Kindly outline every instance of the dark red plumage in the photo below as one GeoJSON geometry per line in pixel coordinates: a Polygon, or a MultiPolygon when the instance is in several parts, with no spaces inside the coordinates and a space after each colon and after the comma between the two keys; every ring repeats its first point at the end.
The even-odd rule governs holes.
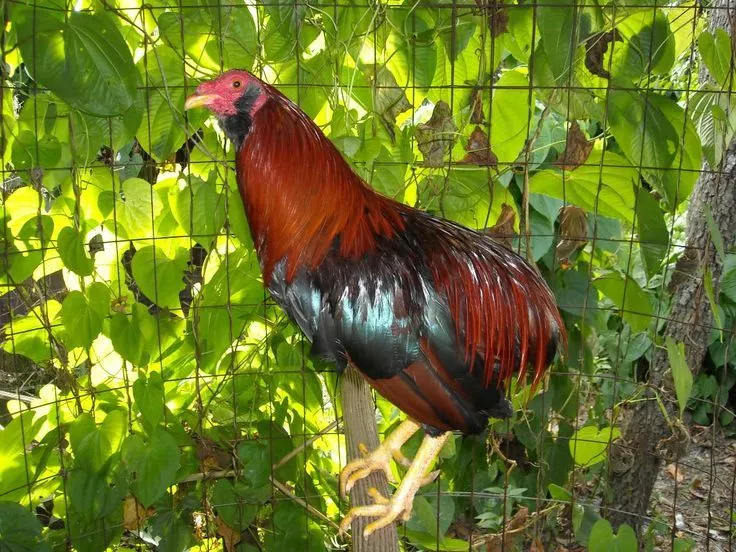
{"type": "Polygon", "coordinates": [[[379,392],[431,431],[457,429],[469,433],[482,431],[489,416],[508,417],[512,410],[499,388],[508,385],[516,371],[521,378],[530,367],[535,385],[541,379],[565,333],[553,296],[544,281],[525,260],[479,233],[434,217],[375,193],[356,175],[331,142],[305,114],[277,90],[244,71],[232,71],[201,85],[187,106],[206,105],[214,111],[235,146],[238,183],[266,282],[275,299],[313,342],[313,353],[336,362],[339,368],[351,361],[379,392]]]}

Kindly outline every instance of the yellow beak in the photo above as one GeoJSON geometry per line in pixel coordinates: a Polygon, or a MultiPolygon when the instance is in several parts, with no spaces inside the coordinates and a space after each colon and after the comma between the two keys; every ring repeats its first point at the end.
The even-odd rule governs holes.
{"type": "Polygon", "coordinates": [[[217,95],[200,95],[195,93],[186,99],[184,106],[184,109],[187,110],[198,107],[207,106],[216,99],[217,95]]]}

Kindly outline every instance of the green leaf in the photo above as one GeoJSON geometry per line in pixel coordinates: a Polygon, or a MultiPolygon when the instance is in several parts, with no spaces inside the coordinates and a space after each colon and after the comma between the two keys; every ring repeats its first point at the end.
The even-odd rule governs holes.
{"type": "Polygon", "coordinates": [[[75,508],[88,522],[107,516],[118,506],[125,495],[125,489],[118,485],[110,484],[103,473],[83,468],[75,468],[70,471],[67,484],[68,498],[75,508]]]}
{"type": "Polygon", "coordinates": [[[537,9],[537,22],[541,38],[540,45],[546,53],[546,59],[552,72],[553,81],[563,84],[566,76],[574,61],[574,52],[577,47],[577,39],[574,35],[578,13],[577,9],[573,8],[564,0],[553,0],[537,9]]]}
{"type": "Polygon", "coordinates": [[[552,498],[558,501],[563,502],[570,502],[572,499],[572,494],[568,491],[562,487],[551,482],[548,487],[549,492],[552,498]]]}
{"type": "Polygon", "coordinates": [[[35,219],[42,215],[42,206],[44,202],[43,195],[31,186],[23,186],[12,193],[4,202],[4,212],[11,218],[8,227],[15,236],[19,236],[26,225],[30,220],[35,219]]]}
{"type": "Polygon", "coordinates": [[[222,41],[208,40],[206,48],[210,58],[216,61],[215,70],[219,70],[221,61],[228,68],[242,68],[250,70],[259,51],[259,35],[250,11],[236,5],[222,5],[217,8],[220,14],[215,14],[214,29],[222,41]]]}
{"type": "Polygon", "coordinates": [[[184,50],[200,67],[214,71],[219,71],[221,67],[251,69],[258,50],[258,34],[250,11],[246,9],[238,9],[234,6],[222,6],[214,9],[209,13],[204,10],[187,10],[181,14],[173,12],[165,12],[158,18],[159,32],[173,50],[180,51],[184,50]]]}
{"type": "Polygon", "coordinates": [[[11,320],[10,329],[14,339],[5,340],[2,344],[2,348],[9,353],[23,355],[38,363],[51,359],[53,348],[49,342],[50,328],[46,327],[46,319],[53,325],[56,321],[62,306],[55,300],[51,300],[34,308],[26,315],[11,320]]]}
{"type": "Polygon", "coordinates": [[[176,482],[176,474],[180,466],[179,451],[173,437],[166,430],[156,427],[147,443],[140,435],[129,435],[124,441],[122,451],[122,460],[126,469],[132,478],[131,490],[145,508],[149,507],[164,494],[169,486],[176,482]]]}
{"type": "Polygon", "coordinates": [[[610,272],[602,276],[594,279],[593,283],[598,290],[611,300],[620,311],[623,318],[631,327],[633,333],[645,330],[649,327],[653,314],[653,308],[648,294],[638,284],[635,280],[628,275],[624,276],[618,272],[610,272]]]}
{"type": "Polygon", "coordinates": [[[14,502],[0,501],[0,550],[10,552],[45,552],[51,550],[48,544],[41,540],[42,527],[40,523],[28,508],[14,502]]]}
{"type": "Polygon", "coordinates": [[[403,528],[402,533],[412,544],[416,545],[421,549],[435,550],[445,552],[466,552],[468,549],[468,542],[464,540],[447,537],[442,537],[438,542],[436,534],[430,534],[413,531],[403,528]]]}
{"type": "Polygon", "coordinates": [[[147,379],[142,373],[133,385],[133,395],[135,400],[135,404],[141,415],[144,425],[149,433],[153,431],[163,419],[165,407],[165,398],[163,381],[159,372],[153,371],[147,379]]]}
{"type": "Polygon", "coordinates": [[[186,260],[185,253],[177,255],[174,259],[169,259],[159,247],[147,246],[135,252],[132,263],[132,271],[134,279],[142,292],[157,305],[171,309],[180,308],[179,293],[185,286],[183,279],[183,273],[186,268],[186,260]]]}
{"type": "Polygon", "coordinates": [[[123,525],[120,521],[123,515],[122,496],[106,518],[89,519],[75,508],[75,502],[70,502],[65,521],[65,525],[68,530],[69,538],[77,552],[95,552],[108,549],[108,546],[117,546],[124,529],[123,525]]]}
{"type": "Polygon", "coordinates": [[[693,539],[684,537],[679,537],[674,540],[672,551],[675,552],[690,552],[696,549],[696,543],[693,539]]]}
{"type": "Polygon", "coordinates": [[[642,173],[663,195],[670,208],[674,208],[690,196],[700,168],[701,145],[693,125],[685,116],[684,112],[673,100],[659,95],[611,89],[608,98],[611,132],[633,166],[642,166],[642,173]]]}
{"type": "Polygon", "coordinates": [[[108,414],[98,429],[88,416],[75,420],[72,443],[75,460],[75,467],[97,473],[104,473],[109,467],[108,463],[113,455],[119,451],[126,428],[127,422],[127,415],[121,410],[114,410],[108,414]]]}
{"type": "Polygon", "coordinates": [[[604,519],[599,519],[593,526],[590,532],[588,543],[588,548],[589,552],[608,552],[613,550],[614,534],[611,523],[604,519]]]}
{"type": "MultiPolygon", "coordinates": [[[[212,241],[221,230],[225,220],[225,195],[217,192],[214,186],[195,177],[188,177],[189,186],[180,189],[176,186],[172,186],[169,190],[173,213],[177,221],[184,230],[188,232],[204,247],[208,249],[212,241]]],[[[241,208],[238,204],[235,208],[241,208]]]]}
{"type": "Polygon", "coordinates": [[[678,145],[678,133],[672,124],[660,110],[652,94],[645,95],[635,91],[611,89],[609,93],[609,110],[611,130],[619,145],[633,165],[658,169],[669,168],[674,160],[678,145]]]}
{"type": "Polygon", "coordinates": [[[57,248],[62,261],[67,268],[81,276],[88,276],[92,274],[94,269],[94,261],[89,257],[87,252],[83,234],[76,229],[71,227],[66,227],[60,230],[57,240],[57,248]]]}
{"type": "Polygon", "coordinates": [[[554,290],[557,302],[561,309],[576,316],[591,318],[598,308],[598,297],[595,289],[588,277],[586,272],[575,270],[569,270],[564,272],[561,283],[554,290]]]}
{"type": "Polygon", "coordinates": [[[699,53],[711,76],[721,87],[727,88],[729,84],[733,53],[732,48],[731,38],[724,28],[717,28],[714,34],[707,32],[701,32],[697,40],[699,53]]]}
{"type": "Polygon", "coordinates": [[[633,528],[627,524],[623,524],[619,528],[617,536],[615,540],[615,545],[614,552],[630,552],[639,550],[637,538],[633,528]]]}
{"type": "Polygon", "coordinates": [[[138,178],[131,178],[122,183],[122,190],[125,201],[119,216],[129,238],[144,238],[153,236],[154,220],[161,213],[163,206],[154,188],[145,180],[138,178]]]}
{"type": "Polygon", "coordinates": [[[724,263],[723,270],[723,274],[721,280],[721,286],[720,291],[721,295],[729,299],[731,302],[736,303],[736,255],[732,254],[728,254],[724,263]]]}
{"type": "Polygon", "coordinates": [[[116,313],[112,316],[109,335],[115,350],[126,360],[139,367],[148,364],[152,351],[155,350],[154,337],[156,333],[156,324],[154,318],[143,304],[135,302],[132,307],[131,315],[116,313]]]}
{"type": "MultiPolygon", "coordinates": [[[[538,97],[563,117],[568,120],[596,118],[601,121],[603,117],[603,111],[600,104],[596,102],[592,91],[595,90],[596,80],[588,71],[589,78],[584,81],[582,77],[586,75],[584,64],[586,56],[585,46],[578,47],[575,54],[576,66],[571,75],[561,80],[556,78],[549,61],[543,42],[541,40],[534,51],[533,77],[532,81],[536,90],[538,97]]],[[[603,86],[605,90],[606,85],[604,80],[603,86]]]]}
{"type": "Polygon", "coordinates": [[[614,48],[611,64],[611,72],[613,78],[624,79],[634,81],[647,73],[668,74],[675,60],[675,39],[670,29],[669,21],[662,11],[657,9],[636,11],[616,25],[616,29],[624,43],[614,48]]]}
{"type": "Polygon", "coordinates": [[[680,409],[681,418],[686,407],[692,391],[693,383],[693,376],[686,360],[684,344],[680,342],[675,342],[672,337],[667,336],[666,343],[668,358],[671,368],[677,398],[680,409]]]}
{"type": "MultiPolygon", "coordinates": [[[[443,194],[440,213],[443,217],[472,228],[484,228],[495,223],[501,213],[502,201],[497,200],[507,192],[500,182],[489,174],[486,168],[467,168],[458,166],[450,168],[449,175],[450,186],[443,194]],[[496,200],[491,203],[492,197],[496,200]]],[[[431,194],[432,182],[427,182],[419,187],[422,194],[431,194]]],[[[437,196],[420,196],[430,207],[437,196]]]]}
{"type": "MultiPolygon", "coordinates": [[[[169,160],[187,139],[187,129],[183,114],[183,108],[186,94],[194,89],[196,83],[186,80],[181,60],[181,54],[160,42],[153,51],[139,61],[137,66],[142,78],[145,77],[147,85],[143,92],[143,101],[146,106],[146,113],[136,134],[140,144],[156,161],[161,162],[169,160]],[[144,64],[145,59],[153,59],[155,63],[144,64]]],[[[205,110],[193,110],[186,113],[192,134],[208,116],[205,110]]]]}
{"type": "Polygon", "coordinates": [[[101,331],[103,321],[109,301],[109,290],[102,284],[97,282],[93,296],[88,296],[76,290],[69,292],[62,305],[61,311],[62,321],[66,329],[65,343],[69,348],[80,347],[89,347],[101,331]]]}
{"type": "Polygon", "coordinates": [[[604,519],[599,519],[593,526],[590,532],[588,543],[588,552],[636,552],[638,549],[638,544],[636,536],[632,528],[626,524],[620,525],[618,533],[615,537],[610,523],[604,519]]]}
{"type": "Polygon", "coordinates": [[[229,481],[221,479],[213,486],[211,506],[216,509],[218,516],[230,527],[239,531],[245,530],[252,522],[255,518],[260,507],[261,501],[250,496],[250,488],[240,484],[235,486],[229,481]]]}
{"type": "Polygon", "coordinates": [[[527,134],[530,127],[529,123],[535,101],[534,93],[530,93],[528,76],[520,71],[514,70],[504,72],[494,85],[491,106],[491,112],[490,145],[500,167],[504,167],[513,162],[517,159],[527,139],[527,134]]]}
{"type": "Polygon", "coordinates": [[[692,95],[689,103],[691,117],[697,133],[701,140],[703,151],[710,166],[715,167],[719,166],[724,153],[733,139],[736,128],[736,99],[732,99],[731,95],[723,93],[710,86],[706,86],[692,95]]]}
{"type": "Polygon", "coordinates": [[[570,439],[569,444],[570,452],[576,464],[583,467],[590,467],[605,460],[606,452],[610,443],[620,437],[620,430],[615,427],[599,428],[595,426],[586,426],[576,431],[570,439]]]}
{"type": "Polygon", "coordinates": [[[726,257],[723,237],[713,217],[712,211],[709,205],[707,203],[704,207],[704,212],[712,243],[713,243],[720,258],[721,262],[725,262],[726,257]]]}
{"type": "Polygon", "coordinates": [[[80,291],[69,291],[61,306],[61,319],[66,329],[66,333],[64,341],[69,348],[79,347],[89,347],[102,330],[102,317],[90,307],[84,294],[80,291]]]}
{"type": "Polygon", "coordinates": [[[664,219],[664,215],[658,203],[650,193],[643,187],[638,187],[636,203],[636,215],[641,255],[648,277],[651,278],[658,273],[668,248],[669,242],[669,233],[664,219]]]}
{"type": "Polygon", "coordinates": [[[529,183],[532,192],[557,198],[582,208],[589,212],[599,214],[633,223],[634,215],[632,207],[635,201],[634,183],[637,171],[624,158],[608,151],[594,149],[586,162],[572,171],[546,170],[539,171],[530,178],[529,183]],[[610,165],[615,166],[616,170],[600,170],[601,156],[603,156],[603,166],[610,165]]]}
{"type": "Polygon", "coordinates": [[[65,11],[40,11],[31,7],[17,6],[14,12],[21,52],[29,70],[36,80],[73,107],[97,116],[112,116],[124,113],[134,103],[138,79],[130,50],[112,19],[105,14],[73,11],[65,18],[65,11]]]}

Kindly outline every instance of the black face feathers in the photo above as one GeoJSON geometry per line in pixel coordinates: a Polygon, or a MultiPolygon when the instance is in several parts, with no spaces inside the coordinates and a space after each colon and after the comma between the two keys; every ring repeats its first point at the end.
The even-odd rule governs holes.
{"type": "Polygon", "coordinates": [[[235,102],[236,114],[219,118],[221,126],[226,135],[233,143],[236,149],[240,148],[252,125],[252,119],[251,112],[262,91],[261,88],[254,84],[249,84],[239,99],[235,102]]]}

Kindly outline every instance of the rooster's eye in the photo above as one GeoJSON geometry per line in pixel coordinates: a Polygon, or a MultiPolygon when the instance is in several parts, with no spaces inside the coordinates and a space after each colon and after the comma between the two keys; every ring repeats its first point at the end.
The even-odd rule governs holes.
{"type": "Polygon", "coordinates": [[[232,85],[235,88],[239,88],[241,86],[241,82],[238,80],[237,80],[233,82],[232,85]]]}

